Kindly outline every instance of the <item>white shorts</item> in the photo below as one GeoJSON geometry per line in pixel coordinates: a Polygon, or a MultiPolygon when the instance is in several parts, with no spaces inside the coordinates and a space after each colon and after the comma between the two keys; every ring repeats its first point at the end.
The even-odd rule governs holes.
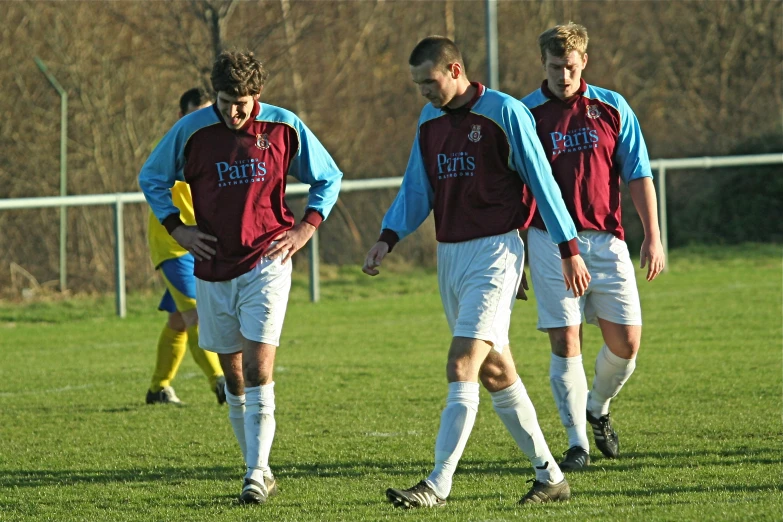
{"type": "Polygon", "coordinates": [[[598,318],[622,325],[642,325],[640,302],[633,267],[626,243],[608,232],[586,231],[578,233],[577,239],[580,253],[591,276],[591,281],[584,295],[576,299],[570,290],[566,290],[558,246],[552,242],[547,232],[531,227],[528,232],[528,241],[531,277],[537,301],[538,317],[537,329],[544,331],[551,328],[580,325],[583,316],[588,323],[598,325],[598,318]]]}
{"type": "Polygon", "coordinates": [[[517,230],[502,235],[486,237],[457,243],[438,243],[438,280],[441,297],[449,327],[453,336],[477,339],[491,343],[496,351],[501,352],[509,342],[508,331],[517,288],[520,282],[524,260],[524,245],[517,230]]]}
{"type": "Polygon", "coordinates": [[[273,260],[262,258],[257,266],[250,271],[229,281],[211,282],[196,279],[197,308],[199,317],[199,345],[205,350],[226,354],[241,351],[243,338],[257,342],[278,346],[284,320],[291,283],[292,264],[290,260],[284,265],[281,264],[282,255],[273,260]]]}

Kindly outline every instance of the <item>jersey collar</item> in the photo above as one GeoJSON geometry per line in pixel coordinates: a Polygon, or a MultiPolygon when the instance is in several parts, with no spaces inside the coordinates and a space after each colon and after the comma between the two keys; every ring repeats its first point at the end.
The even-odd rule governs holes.
{"type": "Polygon", "coordinates": [[[441,109],[443,112],[450,113],[472,110],[471,109],[484,93],[486,89],[486,87],[478,82],[470,82],[470,85],[476,88],[476,90],[472,98],[465,104],[455,109],[451,109],[444,105],[441,109]]]}
{"type": "Polygon", "coordinates": [[[587,85],[583,77],[580,81],[580,86],[575,95],[571,100],[567,101],[563,101],[556,97],[551,91],[548,87],[548,83],[546,79],[542,82],[541,89],[542,92],[547,98],[569,104],[573,103],[579,96],[583,96],[587,89],[587,85]]]}

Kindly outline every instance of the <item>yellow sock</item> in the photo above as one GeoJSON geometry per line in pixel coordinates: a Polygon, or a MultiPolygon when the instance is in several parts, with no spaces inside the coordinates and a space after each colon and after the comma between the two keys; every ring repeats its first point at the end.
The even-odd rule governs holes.
{"type": "Polygon", "coordinates": [[[208,377],[211,389],[215,389],[217,378],[223,375],[217,354],[213,352],[207,351],[199,347],[199,334],[198,325],[193,325],[187,329],[187,333],[188,337],[187,344],[195,362],[202,370],[204,374],[208,377]]]}
{"type": "Polygon", "coordinates": [[[152,379],[150,390],[154,393],[160,391],[163,387],[168,386],[176,374],[178,368],[184,356],[186,349],[187,333],[178,331],[172,329],[166,325],[161,332],[158,343],[156,365],[152,379]]]}

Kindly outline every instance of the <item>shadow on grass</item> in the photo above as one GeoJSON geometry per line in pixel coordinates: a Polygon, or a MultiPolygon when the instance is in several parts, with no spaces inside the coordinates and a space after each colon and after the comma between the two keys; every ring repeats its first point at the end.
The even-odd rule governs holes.
{"type": "MultiPolygon", "coordinates": [[[[733,450],[715,451],[651,452],[623,452],[620,459],[608,459],[595,452],[591,453],[591,466],[575,473],[581,474],[630,471],[645,468],[670,468],[724,466],[734,466],[740,464],[779,465],[783,451],[777,448],[757,448],[749,449],[742,448],[733,450]]],[[[459,470],[464,473],[500,473],[533,474],[532,467],[521,467],[518,461],[499,461],[492,463],[462,459],[459,470]]]]}
{"type": "MultiPolygon", "coordinates": [[[[514,503],[495,508],[505,512],[519,512],[519,510],[543,510],[550,511],[560,509],[570,509],[583,500],[600,499],[600,506],[593,504],[595,509],[601,514],[601,519],[606,519],[607,511],[612,512],[606,504],[606,497],[625,497],[630,499],[636,508],[644,506],[704,505],[704,498],[674,498],[669,495],[679,494],[722,493],[742,494],[755,493],[767,493],[771,494],[783,491],[783,486],[753,486],[731,485],[727,484],[719,487],[703,487],[699,486],[658,488],[626,490],[614,490],[592,491],[588,493],[573,492],[570,503],[550,503],[539,505],[530,505],[522,507],[514,503]]],[[[481,494],[469,495],[454,494],[450,498],[451,502],[465,501],[480,501],[487,500],[490,496],[481,494]]],[[[721,503],[756,502],[755,498],[742,499],[738,497],[729,501],[714,501],[710,503],[721,503]]],[[[589,506],[580,505],[580,509],[589,509],[589,506]]],[[[588,514],[580,511],[584,516],[588,514]]]]}
{"type": "MultiPolygon", "coordinates": [[[[111,470],[99,469],[29,470],[3,470],[0,479],[0,488],[25,487],[39,487],[52,485],[65,486],[84,483],[141,483],[163,481],[175,482],[186,480],[240,480],[243,470],[233,466],[191,467],[177,467],[135,468],[111,470]]],[[[427,461],[407,462],[403,465],[397,462],[369,461],[340,463],[306,464],[295,462],[277,462],[274,467],[276,475],[280,480],[317,477],[328,478],[352,478],[379,475],[392,475],[411,478],[406,480],[416,481],[428,473],[433,463],[427,461]]],[[[466,473],[477,474],[533,474],[532,468],[522,468],[501,463],[485,463],[481,465],[473,461],[466,473]]]]}
{"type": "Polygon", "coordinates": [[[715,492],[743,492],[747,493],[756,492],[783,492],[783,485],[759,485],[725,484],[720,486],[701,486],[697,485],[687,486],[675,486],[659,488],[634,489],[624,490],[608,490],[594,491],[590,492],[589,496],[610,497],[608,496],[644,497],[648,497],[660,495],[692,493],[715,492]]]}
{"type": "Polygon", "coordinates": [[[179,467],[160,467],[153,469],[127,469],[107,470],[103,469],[57,470],[4,470],[0,479],[0,488],[15,487],[38,487],[54,485],[63,486],[78,484],[137,483],[154,482],[163,480],[175,482],[183,480],[228,480],[237,479],[241,476],[242,470],[234,466],[216,466],[199,468],[179,467]]]}
{"type": "MultiPolygon", "coordinates": [[[[0,488],[21,487],[38,487],[52,485],[69,485],[83,483],[140,483],[160,481],[205,480],[231,481],[240,479],[243,471],[236,466],[184,467],[135,468],[115,470],[96,469],[92,470],[4,470],[0,477],[0,488]]],[[[614,460],[596,458],[591,466],[578,473],[583,474],[596,472],[607,473],[620,472],[642,468],[681,468],[685,465],[697,466],[733,466],[740,462],[744,464],[779,464],[780,451],[776,448],[755,448],[751,453],[745,449],[710,452],[706,451],[671,452],[631,452],[624,454],[622,459],[614,460]]],[[[361,477],[380,475],[407,477],[404,481],[416,481],[428,474],[434,463],[428,461],[367,461],[319,463],[311,464],[296,462],[275,462],[275,473],[279,479],[361,477]]],[[[494,461],[462,459],[458,473],[468,475],[507,475],[517,478],[534,475],[533,468],[518,461],[494,461]]],[[[693,491],[708,491],[719,489],[728,491],[783,490],[783,487],[728,485],[722,488],[704,487],[673,487],[656,490],[620,491],[603,491],[600,496],[625,495],[630,496],[693,491]]]]}

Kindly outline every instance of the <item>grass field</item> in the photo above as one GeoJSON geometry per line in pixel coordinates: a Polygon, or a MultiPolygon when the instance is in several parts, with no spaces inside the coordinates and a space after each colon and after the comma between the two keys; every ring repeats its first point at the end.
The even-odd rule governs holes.
{"type": "MultiPolygon", "coordinates": [[[[783,517],[781,396],[783,332],[783,248],[751,245],[740,248],[678,250],[671,254],[671,271],[652,284],[639,280],[646,325],[636,372],[611,408],[621,439],[623,458],[610,462],[593,451],[594,464],[588,472],[568,475],[574,495],[569,503],[521,508],[514,503],[528,490],[532,471],[494,413],[488,394],[482,390],[480,411],[446,507],[436,511],[398,511],[383,501],[385,487],[408,487],[424,477],[431,468],[435,435],[446,394],[444,367],[449,337],[432,272],[408,270],[367,279],[354,267],[328,270],[319,305],[308,304],[305,279],[295,281],[276,371],[278,431],[271,460],[282,494],[261,507],[241,507],[234,501],[241,487],[241,457],[228,422],[226,407],[220,407],[188,354],[174,385],[185,407],[145,406],[144,397],[152,369],[157,335],[164,319],[153,295],[131,295],[127,320],[113,317],[113,296],[22,304],[0,303],[0,520],[269,521],[451,520],[491,521],[537,519],[600,520],[779,520],[783,517]]],[[[549,350],[546,336],[536,331],[533,301],[516,306],[511,335],[513,353],[552,451],[559,456],[568,444],[552,400],[548,379],[549,350]]],[[[592,362],[601,344],[597,328],[588,327],[585,335],[588,379],[592,381],[592,362]]]]}

